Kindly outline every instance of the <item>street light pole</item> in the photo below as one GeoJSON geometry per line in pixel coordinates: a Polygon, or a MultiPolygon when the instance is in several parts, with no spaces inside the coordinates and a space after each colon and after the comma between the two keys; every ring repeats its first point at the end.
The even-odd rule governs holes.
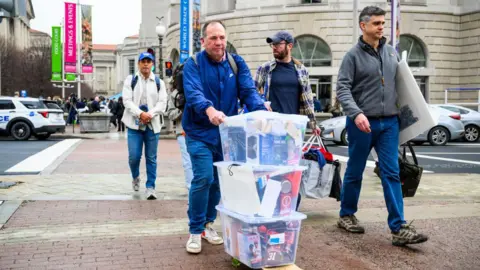
{"type": "Polygon", "coordinates": [[[159,39],[159,59],[158,63],[159,67],[159,76],[162,80],[163,78],[163,61],[162,63],[163,57],[163,38],[166,32],[166,26],[164,25],[162,20],[164,17],[162,16],[161,18],[157,17],[158,21],[159,19],[159,23],[156,27],[156,31],[159,39]]]}
{"type": "Polygon", "coordinates": [[[163,81],[163,65],[162,61],[163,57],[162,53],[163,41],[163,36],[159,36],[159,63],[158,61],[159,69],[159,76],[163,81]]]}

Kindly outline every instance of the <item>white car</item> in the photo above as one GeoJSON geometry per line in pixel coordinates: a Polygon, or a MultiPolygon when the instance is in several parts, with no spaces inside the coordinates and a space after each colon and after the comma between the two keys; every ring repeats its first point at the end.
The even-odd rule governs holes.
{"type": "Polygon", "coordinates": [[[36,98],[4,97],[0,97],[0,132],[2,135],[11,136],[16,140],[28,140],[32,135],[41,140],[45,140],[53,133],[65,131],[65,121],[63,115],[63,111],[60,109],[52,109],[47,107],[43,101],[36,98]]]}
{"type": "MultiPolygon", "coordinates": [[[[464,126],[460,119],[460,115],[456,113],[431,105],[429,105],[429,109],[432,114],[437,117],[438,125],[424,132],[413,139],[411,141],[417,145],[420,145],[427,141],[434,146],[438,146],[445,145],[448,141],[462,138],[464,134],[464,126]]],[[[348,135],[346,131],[346,116],[342,116],[329,119],[321,122],[320,127],[322,130],[322,136],[325,141],[332,141],[337,144],[348,145],[348,135]]]]}
{"type": "Polygon", "coordinates": [[[478,112],[468,108],[456,105],[448,104],[441,104],[437,105],[431,105],[438,107],[460,114],[461,120],[465,127],[464,139],[469,142],[475,142],[479,139],[480,129],[480,112],[478,112]]]}

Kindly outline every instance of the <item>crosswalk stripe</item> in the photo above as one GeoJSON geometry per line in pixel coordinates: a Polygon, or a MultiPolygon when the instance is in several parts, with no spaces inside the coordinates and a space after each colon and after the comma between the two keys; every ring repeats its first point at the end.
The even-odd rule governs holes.
{"type": "Polygon", "coordinates": [[[4,172],[11,173],[29,173],[40,172],[55,161],[59,157],[66,151],[80,141],[80,139],[66,139],[47,148],[42,151],[35,154],[18,163],[4,172]]]}

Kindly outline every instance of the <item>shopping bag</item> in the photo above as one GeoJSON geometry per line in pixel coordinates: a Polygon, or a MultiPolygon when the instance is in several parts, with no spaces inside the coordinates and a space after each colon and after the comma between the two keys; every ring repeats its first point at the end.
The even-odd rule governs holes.
{"type": "MultiPolygon", "coordinates": [[[[407,147],[403,147],[403,152],[399,151],[399,155],[398,159],[399,165],[400,179],[402,186],[402,191],[403,197],[413,197],[415,194],[420,182],[423,172],[423,167],[419,166],[416,156],[415,152],[410,142],[407,142],[407,147]],[[412,160],[408,159],[406,155],[406,148],[408,147],[410,151],[412,156],[412,160]]],[[[378,162],[376,162],[376,166],[374,171],[378,177],[381,177],[378,162]]]]}
{"type": "Polygon", "coordinates": [[[337,160],[333,161],[333,155],[328,152],[322,140],[319,136],[312,136],[305,144],[302,152],[307,153],[311,148],[318,148],[325,158],[326,163],[322,168],[317,160],[300,159],[300,165],[308,167],[303,171],[300,188],[300,194],[308,198],[318,199],[328,197],[333,193],[335,194],[339,193],[338,186],[341,190],[341,177],[340,180],[340,185],[338,185],[338,181],[340,176],[340,172],[339,168],[340,164],[337,160]],[[334,187],[335,173],[337,172],[337,186],[334,187]],[[319,146],[314,146],[315,142],[319,146]]]}
{"type": "Polygon", "coordinates": [[[333,164],[326,163],[321,169],[318,161],[302,159],[300,162],[300,166],[305,166],[308,168],[302,172],[302,175],[300,188],[300,192],[303,197],[318,199],[328,197],[332,188],[333,174],[334,171],[333,164]]]}

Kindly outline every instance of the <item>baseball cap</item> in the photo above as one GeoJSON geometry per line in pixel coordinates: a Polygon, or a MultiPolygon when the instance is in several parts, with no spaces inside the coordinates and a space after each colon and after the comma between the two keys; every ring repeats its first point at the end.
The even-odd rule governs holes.
{"type": "Polygon", "coordinates": [[[266,39],[267,43],[280,43],[281,41],[285,41],[288,43],[294,43],[294,39],[292,35],[286,31],[279,31],[274,35],[266,39]]]}
{"type": "Polygon", "coordinates": [[[146,58],[151,60],[154,61],[154,59],[153,55],[147,52],[144,52],[139,55],[139,60],[137,61],[142,61],[143,59],[147,59],[146,58]]]}

